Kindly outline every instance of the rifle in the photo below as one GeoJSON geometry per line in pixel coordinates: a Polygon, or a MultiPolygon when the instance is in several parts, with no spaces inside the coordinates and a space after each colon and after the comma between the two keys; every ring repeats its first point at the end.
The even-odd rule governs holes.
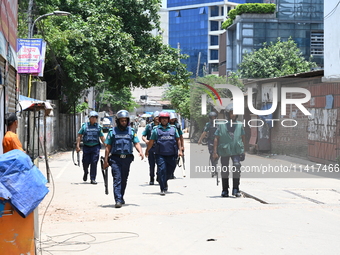
{"type": "Polygon", "coordinates": [[[108,189],[108,168],[105,168],[104,170],[104,161],[105,159],[102,155],[100,159],[102,173],[103,175],[105,190],[105,194],[107,195],[109,194],[108,189]]]}

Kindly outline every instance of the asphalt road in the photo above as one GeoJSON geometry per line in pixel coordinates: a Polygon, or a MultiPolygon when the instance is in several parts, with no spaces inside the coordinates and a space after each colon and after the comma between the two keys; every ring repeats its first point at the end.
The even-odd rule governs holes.
{"type": "MultiPolygon", "coordinates": [[[[242,178],[240,188],[243,194],[241,198],[221,198],[221,184],[216,186],[216,179],[211,178],[209,173],[196,174],[196,166],[206,161],[206,146],[191,145],[186,138],[186,175],[184,179],[181,167],[175,171],[176,179],[169,181],[169,192],[164,196],[159,196],[159,185],[149,186],[148,162],[137,157],[132,164],[125,196],[126,205],[119,209],[114,208],[111,175],[109,181],[109,195],[105,195],[102,175],[98,164],[97,186],[82,181],[82,169],[74,165],[71,158],[71,152],[63,152],[50,156],[49,163],[53,179],[48,185],[50,191],[39,207],[39,231],[41,235],[37,243],[38,254],[83,254],[87,255],[134,254],[293,254],[338,254],[340,249],[339,235],[340,231],[340,173],[320,177],[320,173],[310,173],[296,171],[288,175],[278,175],[270,176],[260,175],[242,178]]],[[[280,156],[265,156],[247,155],[243,166],[288,166],[297,168],[315,163],[293,158],[280,156]]],[[[45,162],[39,162],[39,169],[45,174],[45,162]]]]}

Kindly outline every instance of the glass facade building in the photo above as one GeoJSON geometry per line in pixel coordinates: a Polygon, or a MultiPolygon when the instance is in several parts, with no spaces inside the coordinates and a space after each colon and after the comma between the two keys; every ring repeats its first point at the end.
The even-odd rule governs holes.
{"type": "Polygon", "coordinates": [[[287,40],[290,36],[296,42],[304,57],[308,60],[312,57],[312,61],[316,62],[319,67],[323,67],[323,8],[324,0],[276,0],[277,7],[277,11],[275,15],[261,15],[256,17],[256,15],[242,15],[239,20],[227,29],[227,71],[236,71],[239,63],[241,63],[243,54],[252,50],[261,48],[264,42],[275,42],[279,36],[283,40],[287,40]]]}
{"type": "Polygon", "coordinates": [[[218,58],[219,46],[219,35],[226,31],[221,29],[222,22],[226,20],[226,16],[229,10],[233,9],[238,3],[255,2],[263,2],[263,0],[256,1],[238,0],[234,0],[230,2],[211,0],[167,0],[167,9],[169,13],[169,45],[174,48],[179,48],[183,54],[187,54],[189,58],[182,61],[187,65],[188,70],[193,73],[193,77],[198,73],[199,77],[203,75],[203,70],[207,70],[205,74],[212,73],[218,73],[218,68],[219,62],[218,58]]]}

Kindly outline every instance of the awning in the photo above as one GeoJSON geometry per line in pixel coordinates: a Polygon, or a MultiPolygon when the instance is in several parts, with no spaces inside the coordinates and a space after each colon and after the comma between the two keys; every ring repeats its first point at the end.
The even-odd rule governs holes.
{"type": "Polygon", "coordinates": [[[48,116],[53,116],[53,109],[52,105],[48,102],[43,101],[19,95],[19,111],[25,111],[44,110],[45,112],[45,116],[50,115],[48,116]]]}

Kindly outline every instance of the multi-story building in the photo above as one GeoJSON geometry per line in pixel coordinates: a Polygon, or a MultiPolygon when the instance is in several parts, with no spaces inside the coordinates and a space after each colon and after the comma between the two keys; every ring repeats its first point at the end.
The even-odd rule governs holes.
{"type": "Polygon", "coordinates": [[[226,18],[228,11],[234,8],[237,4],[244,3],[253,3],[255,2],[262,3],[264,0],[235,0],[231,1],[203,0],[167,0],[167,9],[169,17],[168,35],[169,41],[169,45],[174,48],[179,48],[183,54],[186,54],[190,57],[182,62],[187,65],[189,71],[193,72],[193,76],[201,76],[205,74],[218,74],[219,62],[219,35],[225,32],[221,27],[226,18]]]}
{"type": "Polygon", "coordinates": [[[323,45],[323,23],[324,17],[323,8],[324,0],[277,0],[272,2],[276,3],[277,9],[276,14],[243,14],[237,17],[233,24],[227,29],[226,38],[226,67],[227,71],[236,71],[242,60],[243,54],[262,47],[264,42],[268,43],[277,41],[278,36],[283,40],[287,40],[290,36],[296,42],[298,47],[302,52],[304,57],[308,60],[312,57],[312,61],[316,62],[321,69],[323,66],[323,56],[324,52],[323,45]]]}

